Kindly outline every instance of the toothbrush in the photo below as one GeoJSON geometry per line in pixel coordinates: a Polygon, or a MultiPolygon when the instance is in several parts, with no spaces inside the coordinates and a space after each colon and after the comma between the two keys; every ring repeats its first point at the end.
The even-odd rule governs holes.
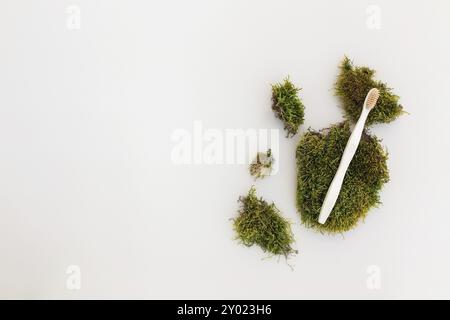
{"type": "Polygon", "coordinates": [[[372,88],[367,95],[364,102],[361,114],[356,124],[348,141],[343,154],[337,171],[328,190],[324,201],[322,205],[319,217],[319,224],[325,224],[338,198],[345,175],[351,161],[355,154],[358,147],[365,124],[370,111],[374,108],[379,97],[379,90],[375,88],[372,88]]]}

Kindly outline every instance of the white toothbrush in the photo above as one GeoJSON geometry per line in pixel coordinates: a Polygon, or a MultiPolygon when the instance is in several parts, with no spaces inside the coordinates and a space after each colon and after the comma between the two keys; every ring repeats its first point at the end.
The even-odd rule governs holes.
{"type": "Polygon", "coordinates": [[[319,223],[324,224],[329,216],[334,206],[339,195],[342,184],[349,165],[358,147],[365,124],[370,111],[374,108],[379,97],[379,90],[375,88],[372,88],[367,95],[364,102],[361,114],[354,128],[346,146],[337,171],[328,190],[324,201],[322,205],[319,217],[319,223]]]}

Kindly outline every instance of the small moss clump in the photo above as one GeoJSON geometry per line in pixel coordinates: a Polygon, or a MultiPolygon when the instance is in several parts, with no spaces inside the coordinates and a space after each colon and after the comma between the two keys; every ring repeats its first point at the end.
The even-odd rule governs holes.
{"type": "Polygon", "coordinates": [[[272,108],[277,118],[281,119],[284,123],[284,128],[287,132],[287,137],[291,137],[297,134],[299,126],[304,123],[304,106],[297,94],[301,89],[296,87],[286,78],[283,82],[272,85],[272,108]]]}
{"type": "Polygon", "coordinates": [[[392,94],[392,89],[382,82],[374,80],[375,71],[367,67],[355,67],[349,58],[345,57],[340,66],[340,70],[335,87],[335,93],[340,98],[346,118],[354,122],[358,121],[366,95],[371,88],[378,88],[380,92],[380,96],[375,107],[369,114],[366,124],[368,126],[377,123],[388,123],[396,119],[405,112],[399,102],[399,96],[392,94]]]}
{"type": "Polygon", "coordinates": [[[277,208],[274,203],[269,204],[261,198],[257,197],[255,188],[253,186],[246,196],[239,199],[241,206],[238,217],[234,221],[234,228],[237,234],[237,238],[246,246],[259,245],[264,251],[274,255],[283,255],[286,257],[296,252],[291,246],[294,241],[294,239],[289,222],[281,216],[280,212],[277,208]]]}
{"type": "Polygon", "coordinates": [[[355,227],[360,220],[365,217],[369,209],[380,203],[379,192],[384,184],[390,179],[387,166],[387,154],[376,137],[364,132],[357,151],[348,169],[337,201],[326,223],[322,225],[318,221],[320,210],[329,187],[339,165],[343,152],[351,133],[350,124],[346,121],[319,132],[310,130],[304,134],[299,143],[296,151],[297,165],[297,205],[304,225],[314,228],[322,232],[331,233],[342,233],[355,227]]]}
{"type": "Polygon", "coordinates": [[[256,158],[250,165],[250,174],[255,177],[255,179],[261,178],[259,179],[261,179],[271,174],[272,168],[274,161],[274,159],[271,152],[271,149],[268,149],[267,152],[258,152],[256,158]]]}

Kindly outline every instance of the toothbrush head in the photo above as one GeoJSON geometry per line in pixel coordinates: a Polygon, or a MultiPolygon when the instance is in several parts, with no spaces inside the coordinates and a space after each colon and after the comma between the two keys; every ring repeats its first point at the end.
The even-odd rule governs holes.
{"type": "Polygon", "coordinates": [[[368,93],[365,100],[365,107],[369,110],[371,110],[376,104],[380,94],[379,90],[376,88],[372,88],[368,93]]]}

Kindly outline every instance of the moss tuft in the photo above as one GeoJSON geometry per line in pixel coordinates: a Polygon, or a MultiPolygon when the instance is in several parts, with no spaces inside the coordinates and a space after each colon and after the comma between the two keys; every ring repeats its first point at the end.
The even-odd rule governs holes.
{"type": "Polygon", "coordinates": [[[301,89],[296,87],[286,78],[283,82],[272,85],[272,108],[277,118],[281,119],[284,123],[284,128],[287,132],[287,137],[291,137],[297,134],[299,126],[304,123],[304,106],[297,94],[301,89]]]}
{"type": "Polygon", "coordinates": [[[372,88],[378,88],[380,91],[380,96],[375,107],[370,113],[366,122],[366,126],[377,123],[388,123],[396,119],[405,112],[399,102],[399,97],[392,93],[392,89],[382,82],[374,80],[375,71],[367,67],[355,67],[348,57],[345,57],[340,66],[340,70],[335,87],[335,93],[340,98],[346,119],[356,122],[360,115],[362,106],[368,91],[372,88]]]}
{"type": "Polygon", "coordinates": [[[269,204],[261,198],[257,197],[255,188],[253,186],[249,191],[248,195],[239,199],[241,206],[238,217],[234,221],[234,228],[237,234],[237,238],[246,246],[258,245],[266,252],[276,255],[283,255],[286,257],[297,252],[290,246],[294,241],[294,239],[289,222],[281,216],[280,212],[277,208],[274,203],[269,204]]]}
{"type": "Polygon", "coordinates": [[[256,158],[250,165],[250,174],[256,179],[260,178],[261,179],[265,177],[271,173],[273,164],[274,163],[274,159],[271,152],[271,149],[268,149],[267,152],[258,152],[256,158]]]}
{"type": "Polygon", "coordinates": [[[365,217],[369,209],[380,203],[379,193],[383,186],[389,179],[387,164],[387,154],[377,138],[364,132],[357,151],[345,176],[341,191],[334,208],[325,224],[319,224],[318,219],[321,207],[326,194],[339,165],[345,147],[351,133],[350,124],[346,121],[319,132],[310,130],[304,134],[299,142],[296,152],[297,164],[297,205],[304,225],[326,233],[342,233],[355,227],[360,220],[365,217]]]}

